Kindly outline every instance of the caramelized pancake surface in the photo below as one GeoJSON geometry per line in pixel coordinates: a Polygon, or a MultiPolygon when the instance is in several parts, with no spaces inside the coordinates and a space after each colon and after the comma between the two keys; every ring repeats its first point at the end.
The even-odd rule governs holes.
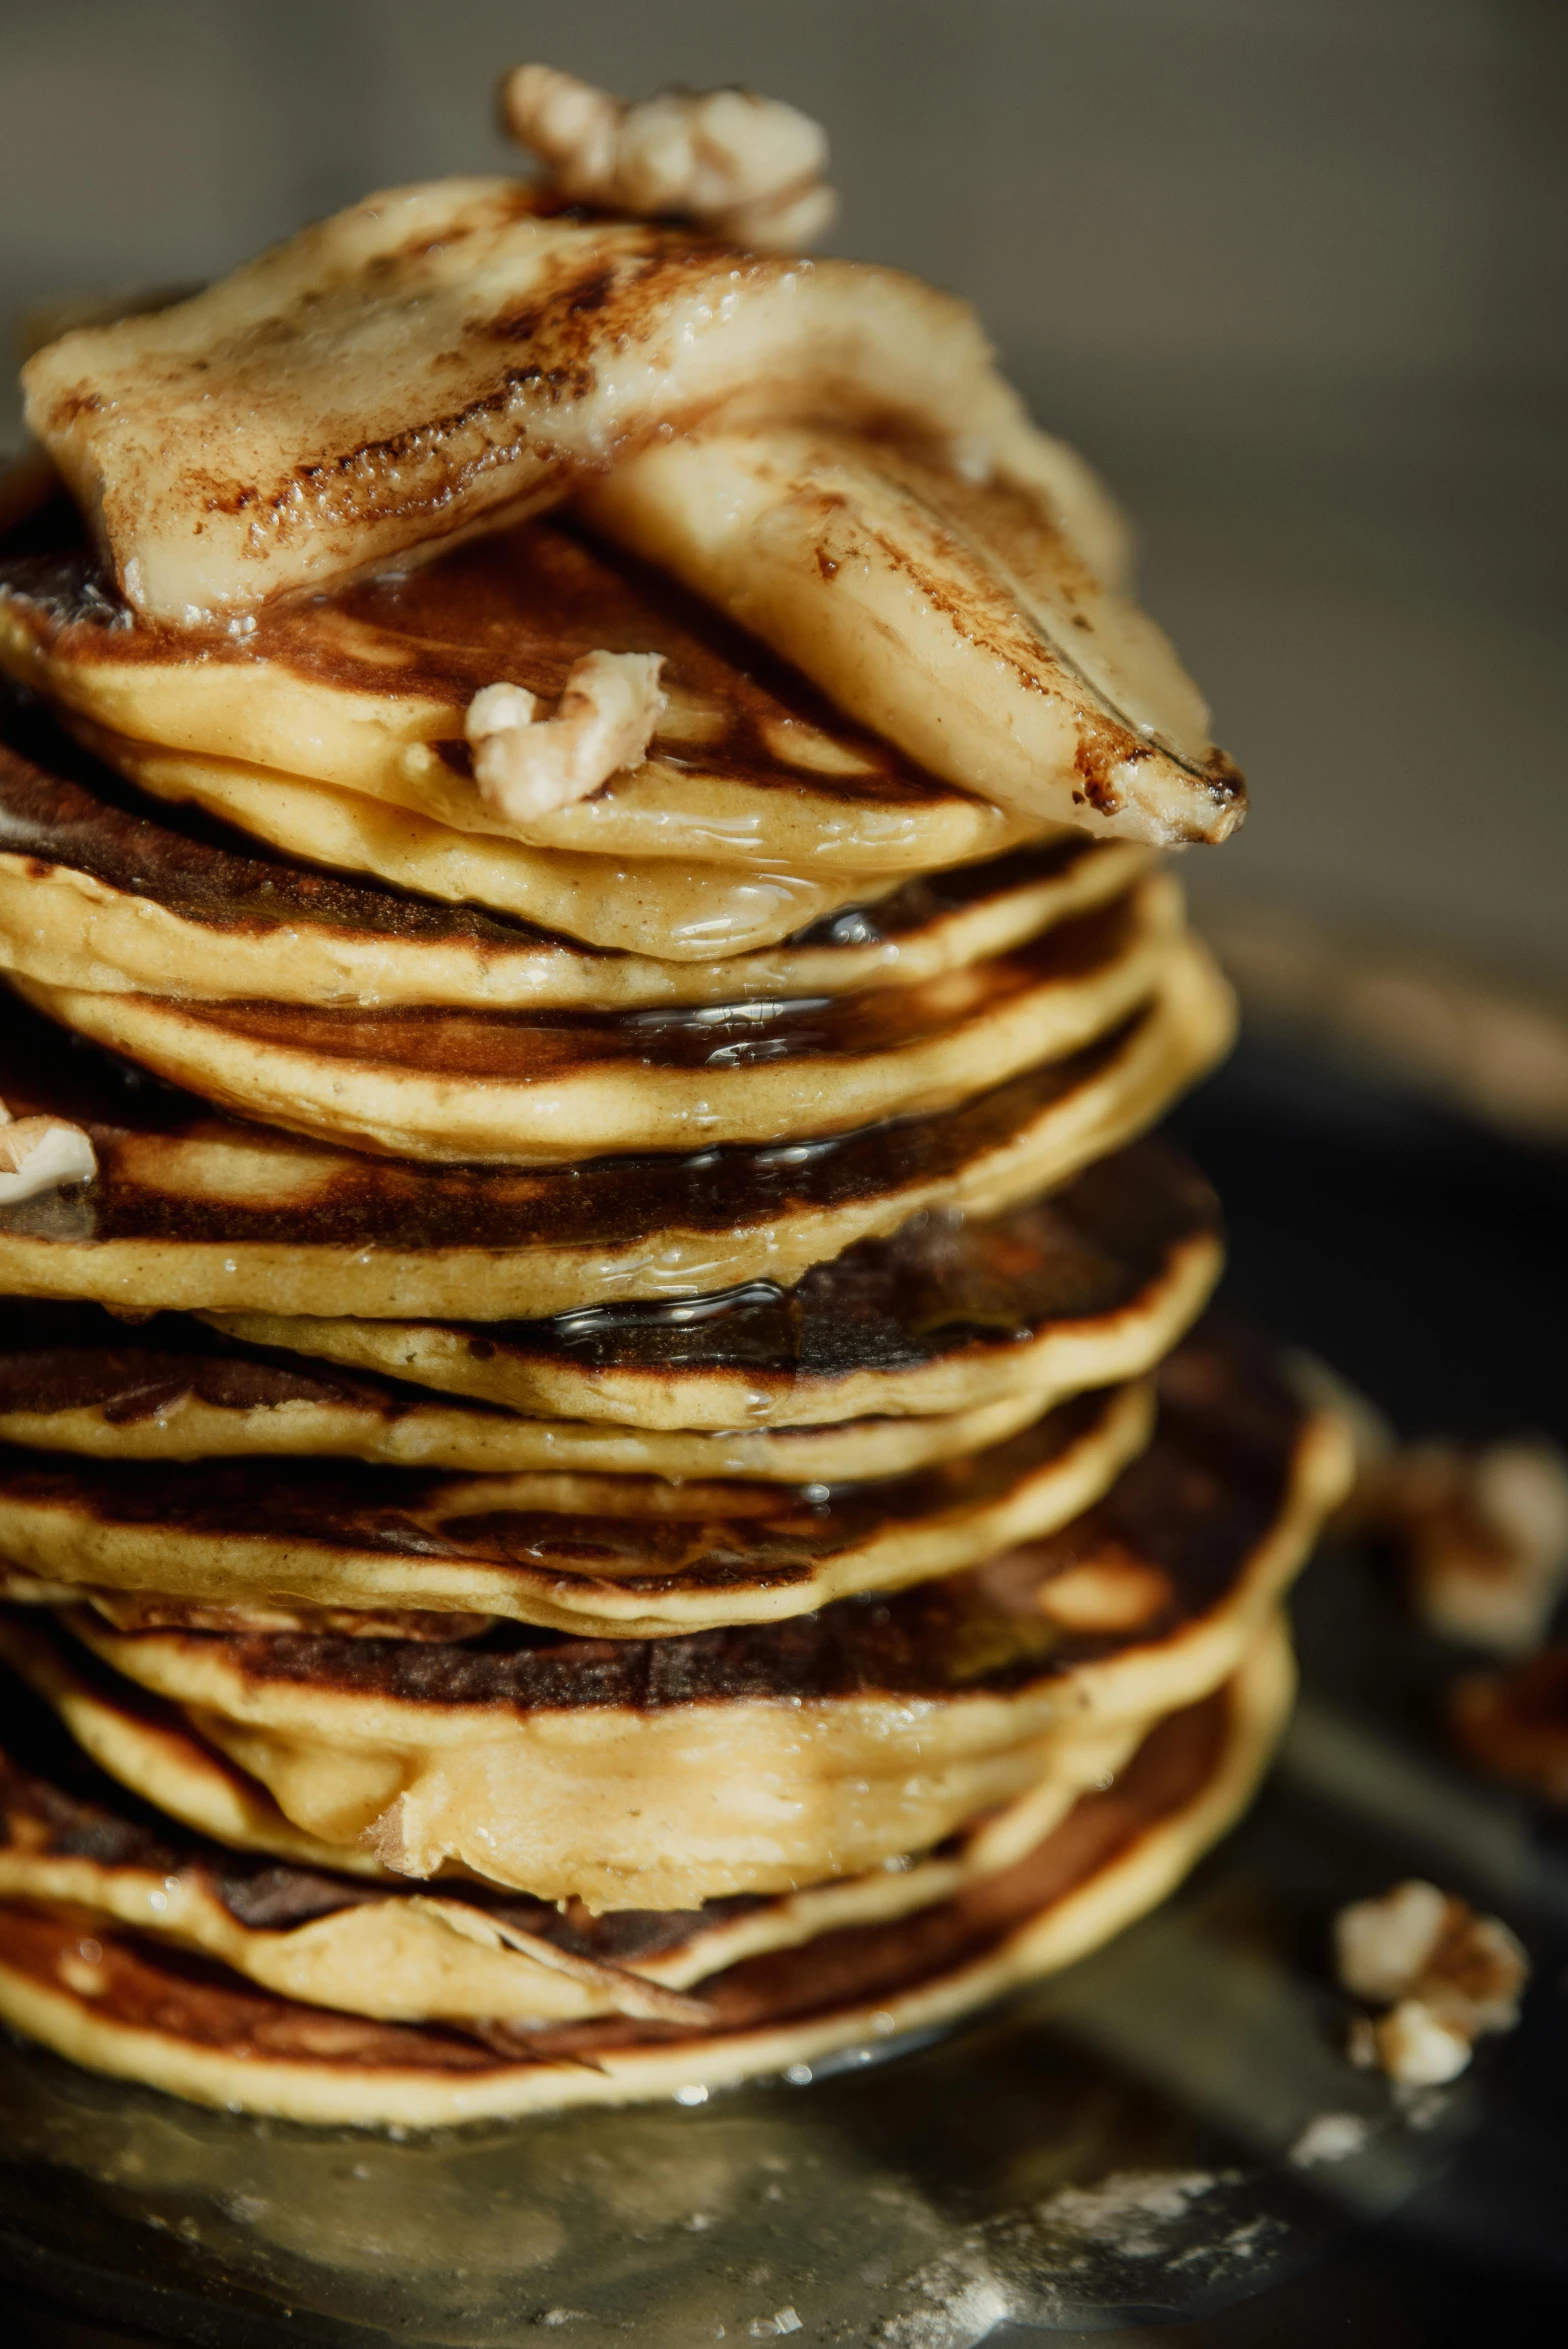
{"type": "Polygon", "coordinates": [[[1148,1436],[1149,1398],[1135,1386],[1076,1398],[992,1450],[896,1479],[832,1489],[552,1473],[446,1478],[401,1470],[310,1462],[192,1464],[176,1482],[159,1467],[40,1453],[0,1453],[0,1552],[22,1571],[58,1581],[240,1604],[437,1609],[644,1639],[706,1624],[770,1620],[806,1612],[850,1591],[892,1587],[949,1571],[1065,1522],[1100,1494],[1148,1436]]]}
{"type": "Polygon", "coordinates": [[[787,1282],[865,1236],[890,1232],[910,1215],[939,1204],[989,1214],[1060,1180],[1137,1135],[1230,1041],[1231,997],[1206,956],[1189,945],[1173,961],[1150,1010],[1101,1043],[935,1118],[883,1124],[856,1135],[771,1150],[722,1149],[686,1158],[629,1157],[534,1173],[396,1165],[230,1120],[82,1042],[62,1049],[60,1029],[15,1005],[0,1043],[0,1095],[17,1115],[52,1114],[83,1125],[99,1157],[96,1180],[0,1209],[0,1290],[18,1294],[88,1298],[133,1311],[170,1308],[402,1317],[539,1316],[617,1297],[693,1294],[761,1277],[787,1282]]]}
{"type": "Polygon", "coordinates": [[[647,1429],[782,1427],[833,1422],[862,1414],[950,1412],[1026,1391],[1043,1399],[1145,1373],[1169,1350],[1205,1301],[1222,1262],[1217,1201],[1200,1175],[1167,1144],[1150,1140],[1105,1158],[1049,1196],[988,1219],[936,1211],[913,1218],[888,1239],[862,1242],[786,1289],[767,1281],[673,1302],[591,1306],[543,1322],[411,1323],[261,1315],[216,1317],[218,1327],[249,1343],[397,1377],[521,1412],[541,1411],[647,1429]]]}
{"type": "Polygon", "coordinates": [[[71,1617],[73,1635],[146,1690],[177,1705],[305,1831],[424,1877],[454,1863],[550,1898],[579,1897],[596,1907],[666,1906],[856,1872],[937,1842],[985,1805],[1011,1799],[1043,1774],[1047,1753],[1085,1755],[1100,1732],[1193,1701],[1234,1672],[1347,1483],[1348,1445],[1337,1421],[1307,1418],[1255,1347],[1210,1337],[1191,1341],[1165,1366],[1162,1428],[1098,1506],[1061,1531],[960,1574],[792,1618],[650,1641],[589,1641],[510,1625],[461,1641],[113,1630],[84,1610],[71,1617]]]}
{"type": "Polygon", "coordinates": [[[893,986],[830,999],[617,1012],[471,1011],[425,1006],[373,1009],[104,995],[17,978],[18,991],[44,1011],[238,1114],[402,1157],[485,1164],[539,1164],[624,1151],[802,1139],[947,1107],[1042,1062],[1066,1057],[1121,1023],[1154,993],[1179,946],[1180,896],[1169,878],[1152,876],[1123,900],[1060,925],[1029,945],[921,986],[893,986]]]}

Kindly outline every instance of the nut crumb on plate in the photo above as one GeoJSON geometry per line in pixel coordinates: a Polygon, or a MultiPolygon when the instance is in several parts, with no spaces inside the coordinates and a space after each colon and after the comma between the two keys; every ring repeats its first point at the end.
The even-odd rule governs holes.
{"type": "Polygon", "coordinates": [[[1526,1786],[1553,1802],[1568,1803],[1568,1645],[1554,1645],[1508,1670],[1471,1674],[1460,1679],[1450,1700],[1450,1719],[1456,1738],[1469,1759],[1494,1774],[1526,1786]]]}
{"type": "Polygon", "coordinates": [[[1518,2019],[1520,1997],[1528,1977],[1529,1962],[1518,1940],[1499,1919],[1478,1914],[1468,1903],[1422,1880],[1410,1880],[1375,1898],[1347,1905],[1334,1919],[1336,1974],[1345,1990],[1387,2011],[1376,2018],[1362,2014],[1350,2026],[1349,2053],[1357,2065],[1382,2068],[1394,2080],[1410,2086],[1437,2086],[1464,2071],[1478,2036],[1510,2030],[1518,2019]]]}
{"type": "Polygon", "coordinates": [[[1367,1468],[1353,1504],[1354,1520],[1366,1530],[1388,1539],[1399,1551],[1416,1608],[1432,1631],[1504,1654],[1523,1654],[1539,1644],[1568,1574],[1568,1460],[1557,1446],[1542,1439],[1520,1438],[1471,1449],[1445,1443],[1423,1443],[1398,1451],[1367,1468]]]}

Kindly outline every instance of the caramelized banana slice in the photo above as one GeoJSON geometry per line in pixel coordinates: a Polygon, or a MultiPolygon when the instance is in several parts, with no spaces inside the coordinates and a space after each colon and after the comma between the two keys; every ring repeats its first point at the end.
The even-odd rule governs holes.
{"type": "Polygon", "coordinates": [[[1245,809],[1241,775],[1210,741],[1206,706],[1159,628],[1094,573],[1036,478],[1007,466],[955,465],[946,452],[905,447],[893,439],[775,426],[698,434],[648,447],[581,492],[580,503],[595,526],[696,589],[791,660],[846,711],[939,775],[1015,811],[1159,845],[1225,838],[1245,809]]]}
{"type": "Polygon", "coordinates": [[[68,333],[33,357],[25,371],[29,424],[96,525],[126,598],[139,616],[189,628],[245,612],[283,590],[333,578],[484,522],[558,501],[571,481],[659,431],[743,402],[747,416],[899,417],[917,430],[993,454],[1025,442],[1092,560],[1120,545],[1118,521],[1078,460],[1030,431],[969,307],[894,270],[741,252],[693,228],[552,214],[552,199],[507,178],[466,178],[383,192],[295,237],[194,298],[155,315],[68,333]]]}

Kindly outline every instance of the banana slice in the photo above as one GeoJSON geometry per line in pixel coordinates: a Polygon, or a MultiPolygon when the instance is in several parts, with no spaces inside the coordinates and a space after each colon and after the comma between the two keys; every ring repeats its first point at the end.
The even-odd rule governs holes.
{"type": "Polygon", "coordinates": [[[917,430],[989,452],[1026,442],[1093,560],[1115,560],[1121,526],[1082,463],[1030,431],[968,306],[887,268],[739,252],[689,228],[550,213],[549,199],[507,178],[456,178],[381,193],[300,234],[194,298],[159,313],[68,333],[35,355],[25,371],[28,421],[98,530],[126,598],[140,617],[188,629],[243,613],[283,590],[336,577],[493,520],[559,501],[575,472],[593,471],[653,433],[742,403],[748,417],[897,415],[917,430]]]}
{"type": "Polygon", "coordinates": [[[842,708],[939,775],[1015,811],[1158,845],[1224,838],[1244,813],[1242,777],[1210,740],[1207,709],[1160,629],[1090,568],[1019,439],[1000,463],[965,466],[893,439],[777,425],[707,432],[651,445],[579,492],[579,504],[596,528],[682,579],[795,663],[842,708]]]}

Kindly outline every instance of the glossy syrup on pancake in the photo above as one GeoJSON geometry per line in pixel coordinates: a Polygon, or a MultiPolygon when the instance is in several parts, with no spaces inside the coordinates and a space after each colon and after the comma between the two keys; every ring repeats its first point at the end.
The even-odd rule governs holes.
{"type": "Polygon", "coordinates": [[[463,830],[505,831],[472,784],[463,715],[474,694],[492,682],[518,683],[553,704],[575,660],[596,649],[662,653],[667,705],[646,764],[586,801],[530,823],[524,836],[539,845],[633,857],[679,856],[722,864],[804,860],[809,866],[870,872],[918,871],[993,853],[1038,827],[932,778],[878,737],[835,712],[801,677],[670,581],[596,546],[555,517],[496,532],[421,563],[266,607],[243,638],[217,631],[199,641],[135,620],[83,545],[0,558],[0,658],[18,675],[122,734],[310,777],[400,803],[463,830]]]}
{"type": "Polygon", "coordinates": [[[770,1143],[942,1108],[1003,1083],[1026,1067],[1063,1058],[1119,1024],[1155,991],[1180,947],[1180,898],[1168,878],[1149,877],[1122,900],[1064,922],[1023,947],[921,985],[881,987],[844,997],[601,1013],[404,1006],[392,1009],[236,1002],[213,1004],[58,988],[17,976],[17,990],[42,1010],[239,1114],[385,1153],[446,1162],[537,1164],[634,1149],[683,1149],[697,1143],[770,1143]]]}
{"type": "Polygon", "coordinates": [[[1053,1398],[1029,1390],[966,1410],[926,1415],[864,1415],[823,1426],[663,1431],[602,1421],[526,1416],[486,1403],[460,1401],[378,1375],[331,1374],[297,1354],[264,1351],[207,1333],[205,1346],[193,1342],[193,1325],[168,1315],[136,1342],[100,1307],[6,1299],[0,1308],[0,1443],[111,1458],[172,1461],[231,1456],[337,1457],[474,1474],[558,1470],[690,1478],[752,1478],[790,1484],[897,1476],[1004,1441],[1040,1416],[1053,1398]]]}
{"type": "Polygon", "coordinates": [[[1148,1140],[1106,1157],[1047,1197],[989,1219],[935,1210],[913,1217],[889,1238],[861,1242],[788,1287],[764,1279],[690,1299],[593,1305],[546,1320],[434,1324],[329,1320],[321,1316],[224,1316],[221,1325],[237,1339],[398,1376],[521,1411],[548,1410],[654,1428],[825,1422],[858,1412],[955,1410],[1023,1386],[1055,1394],[1148,1370],[1201,1307],[1220,1265],[1218,1203],[1198,1172],[1166,1143],[1148,1140]]]}
{"type": "Polygon", "coordinates": [[[85,1127],[99,1156],[96,1180],[0,1209],[0,1286],[19,1293],[97,1298],[128,1309],[190,1308],[399,1316],[550,1313],[615,1296],[689,1294],[764,1275],[786,1279],[935,1203],[992,1213],[1133,1138],[1230,1039],[1229,992],[1195,949],[1173,966],[1156,1004],[1102,1041],[938,1117],[884,1123],[849,1136],[761,1149],[719,1147],[684,1157],[624,1157],[557,1170],[439,1169],[376,1160],[230,1120],[131,1066],[13,1004],[0,1045],[0,1095],[16,1115],[53,1114],[85,1127]]]}
{"type": "Polygon", "coordinates": [[[202,996],[333,1002],[549,1003],[586,1008],[850,992],[867,985],[937,978],[989,952],[1008,952],[1060,917],[1088,909],[1136,880],[1146,852],[1069,837],[912,881],[876,904],[841,910],[758,956],[682,965],[595,948],[518,920],[302,863],[194,808],[150,800],[73,742],[24,697],[0,704],[0,953],[22,974],[55,984],[202,996]]]}

